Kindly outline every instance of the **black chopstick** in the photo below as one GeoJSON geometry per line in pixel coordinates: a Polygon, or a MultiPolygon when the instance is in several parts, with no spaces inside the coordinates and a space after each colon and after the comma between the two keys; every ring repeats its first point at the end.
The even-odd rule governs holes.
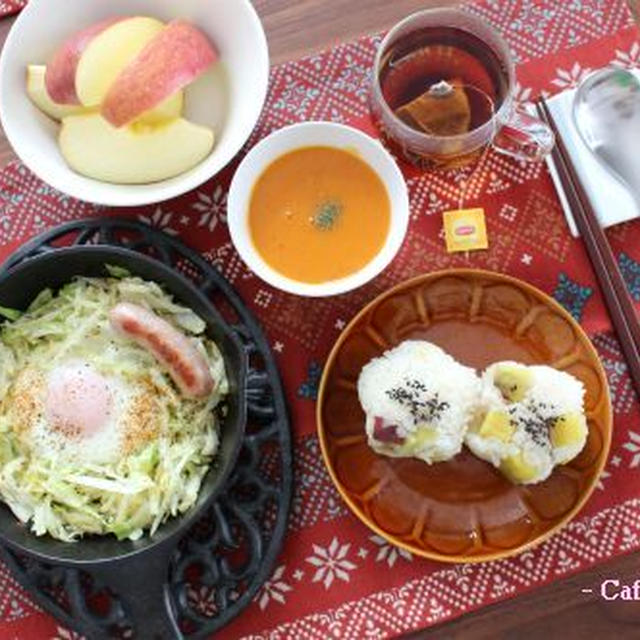
{"type": "Polygon", "coordinates": [[[582,238],[608,309],[614,328],[620,341],[621,346],[635,390],[640,399],[640,322],[620,270],[605,233],[601,226],[576,173],[564,143],[560,136],[553,117],[544,98],[540,98],[537,106],[540,117],[550,126],[556,137],[556,144],[552,153],[559,178],[568,200],[575,221],[582,238]]]}

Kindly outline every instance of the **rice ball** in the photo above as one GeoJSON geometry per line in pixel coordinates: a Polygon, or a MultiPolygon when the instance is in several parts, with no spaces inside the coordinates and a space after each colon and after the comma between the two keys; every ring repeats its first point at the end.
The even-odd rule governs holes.
{"type": "Polygon", "coordinates": [[[448,460],[460,452],[467,428],[474,417],[480,394],[480,380],[473,369],[463,366],[437,346],[425,341],[405,341],[397,347],[372,360],[362,369],[358,382],[359,399],[366,416],[365,426],[369,444],[377,453],[394,457],[415,457],[430,463],[448,460]]]}
{"type": "Polygon", "coordinates": [[[482,414],[469,429],[465,438],[466,444],[475,455],[493,464],[511,481],[518,484],[532,484],[545,480],[557,465],[563,464],[575,458],[585,446],[588,430],[583,404],[585,391],[582,383],[570,374],[545,366],[528,366],[514,362],[506,361],[496,363],[487,368],[482,377],[481,407],[482,414]]]}

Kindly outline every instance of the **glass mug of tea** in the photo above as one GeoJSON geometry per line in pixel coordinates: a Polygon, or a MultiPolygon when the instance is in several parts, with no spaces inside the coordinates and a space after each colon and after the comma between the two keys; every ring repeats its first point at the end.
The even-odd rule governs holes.
{"type": "Polygon", "coordinates": [[[554,143],[553,133],[543,122],[514,107],[515,65],[507,44],[497,32],[478,17],[456,9],[430,9],[413,14],[392,28],[382,42],[376,56],[372,82],[371,109],[376,124],[389,145],[411,162],[424,167],[443,166],[460,166],[475,160],[490,143],[499,152],[524,160],[539,160],[550,152],[554,143]]]}

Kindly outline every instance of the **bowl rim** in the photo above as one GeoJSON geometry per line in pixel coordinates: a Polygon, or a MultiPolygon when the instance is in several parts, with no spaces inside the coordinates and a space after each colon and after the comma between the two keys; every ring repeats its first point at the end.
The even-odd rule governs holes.
{"type": "Polygon", "coordinates": [[[3,93],[1,87],[9,65],[9,51],[20,46],[19,41],[23,32],[25,22],[44,5],[43,0],[31,0],[18,16],[8,34],[0,55],[0,122],[12,150],[24,165],[46,184],[63,193],[82,201],[98,205],[117,207],[140,206],[155,204],[178,197],[197,188],[224,170],[238,154],[250,138],[261,116],[268,95],[270,74],[270,55],[267,37],[259,15],[250,0],[232,0],[238,11],[243,11],[257,38],[253,46],[254,63],[262,66],[259,90],[260,99],[252,102],[251,116],[239,126],[237,140],[222,157],[217,155],[215,144],[209,155],[189,171],[165,180],[144,184],[125,184],[102,181],[78,174],[64,163],[64,176],[68,172],[85,180],[81,184],[69,187],[65,179],[52,179],[43,172],[37,162],[26,161],[25,157],[30,157],[21,141],[19,128],[8,124],[5,114],[3,93]],[[207,167],[214,164],[218,167],[213,172],[207,167]],[[92,195],[96,190],[100,194],[92,195]]]}
{"type": "Polygon", "coordinates": [[[271,133],[255,145],[242,160],[233,177],[229,190],[227,202],[227,222],[233,244],[243,260],[258,277],[275,288],[293,294],[308,297],[325,297],[346,293],[364,285],[384,271],[396,256],[405,240],[408,229],[410,216],[410,204],[407,183],[398,165],[391,154],[378,139],[357,128],[339,123],[318,120],[290,124],[271,133]],[[382,177],[365,157],[360,157],[379,177],[387,192],[390,204],[390,225],[383,245],[373,258],[357,271],[342,278],[320,283],[308,283],[294,280],[278,272],[261,257],[256,249],[249,254],[238,240],[245,237],[253,247],[246,220],[253,187],[261,174],[272,162],[286,153],[310,146],[323,146],[343,150],[347,145],[338,143],[308,144],[302,140],[288,150],[275,154],[271,150],[274,144],[302,132],[304,137],[308,131],[336,130],[351,138],[358,149],[366,147],[389,167],[392,182],[399,195],[394,201],[389,180],[382,177]],[[264,152],[267,159],[257,171],[249,167],[257,155],[264,152]],[[249,189],[239,186],[242,180],[252,183],[249,189]],[[376,264],[382,254],[386,254],[385,258],[376,264]]]}
{"type": "Polygon", "coordinates": [[[390,543],[421,557],[449,564],[478,563],[509,558],[540,545],[564,528],[583,508],[595,490],[599,479],[606,465],[611,447],[614,417],[609,386],[603,366],[592,341],[579,324],[564,307],[541,289],[519,278],[498,272],[482,269],[454,267],[421,274],[400,282],[383,292],[368,303],[353,317],[335,342],[325,363],[319,387],[316,414],[317,433],[324,464],[336,489],[351,511],[364,525],[390,543]],[[604,399],[607,409],[606,431],[603,438],[603,446],[592,482],[582,493],[572,508],[563,515],[554,526],[534,539],[510,549],[475,555],[455,554],[449,555],[421,548],[407,543],[387,532],[365,515],[340,482],[330,458],[322,413],[329,375],[342,346],[358,322],[383,301],[406,289],[431,279],[436,280],[443,277],[452,277],[464,275],[489,278],[517,286],[538,297],[542,297],[551,307],[560,314],[583,339],[586,348],[597,367],[600,378],[604,381],[604,399]]]}
{"type": "MultiPolygon", "coordinates": [[[[131,258],[145,264],[158,272],[166,274],[182,284],[189,292],[205,306],[213,318],[219,319],[224,327],[225,334],[232,342],[240,355],[240,369],[236,374],[238,381],[239,410],[237,418],[238,428],[228,464],[216,478],[217,487],[198,504],[194,504],[184,513],[172,516],[159,527],[158,531],[173,521],[175,529],[154,541],[147,531],[139,541],[119,540],[109,534],[94,537],[106,542],[120,546],[130,545],[130,549],[116,555],[100,555],[84,558],[81,552],[77,558],[72,553],[68,556],[60,556],[25,545],[0,532],[0,541],[11,548],[42,561],[69,567],[89,567],[106,566],[144,556],[157,557],[163,556],[167,549],[171,549],[190,529],[220,495],[236,465],[244,437],[247,420],[246,397],[247,374],[249,366],[244,348],[216,307],[188,278],[174,268],[155,258],[126,247],[99,244],[95,245],[77,245],[61,247],[28,258],[6,269],[0,264],[0,287],[4,286],[17,273],[30,268],[39,262],[59,256],[69,259],[86,254],[106,253],[110,255],[131,258]]],[[[66,549],[82,549],[84,537],[72,543],[66,543],[50,536],[38,536],[28,529],[29,539],[40,539],[55,545],[66,545],[66,549]]],[[[0,504],[11,511],[9,515],[19,521],[4,501],[0,500],[0,504]]],[[[215,455],[207,473],[214,469],[216,460],[215,455]]],[[[163,281],[146,278],[164,287],[163,281]]]]}

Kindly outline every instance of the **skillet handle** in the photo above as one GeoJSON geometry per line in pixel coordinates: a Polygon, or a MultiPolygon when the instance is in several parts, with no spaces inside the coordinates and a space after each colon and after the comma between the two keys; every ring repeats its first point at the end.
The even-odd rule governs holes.
{"type": "Polygon", "coordinates": [[[92,574],[115,593],[121,602],[128,620],[132,627],[134,640],[181,640],[183,636],[174,615],[169,591],[168,572],[173,546],[166,546],[149,553],[143,553],[131,558],[102,565],[92,568],[92,574]]]}

